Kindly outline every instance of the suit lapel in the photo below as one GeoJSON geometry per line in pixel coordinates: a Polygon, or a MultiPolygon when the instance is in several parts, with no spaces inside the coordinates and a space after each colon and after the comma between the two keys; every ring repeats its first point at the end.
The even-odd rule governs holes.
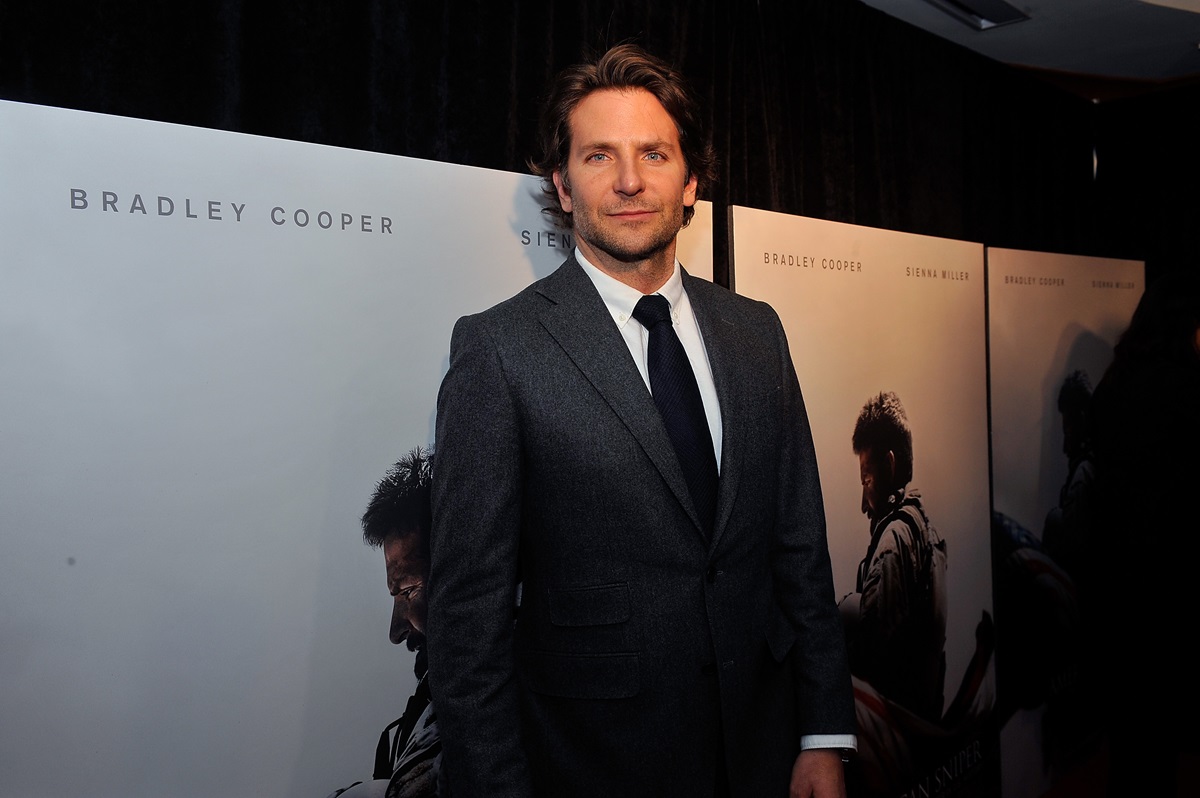
{"type": "Polygon", "coordinates": [[[722,453],[716,514],[711,544],[714,548],[721,539],[736,497],[742,470],[747,413],[745,386],[750,385],[749,376],[742,373],[743,358],[735,342],[739,339],[736,320],[721,311],[722,306],[715,292],[724,290],[684,273],[685,289],[701,332],[712,372],[721,413],[722,429],[722,453]]]}
{"type": "Polygon", "coordinates": [[[637,441],[692,520],[698,534],[703,534],[674,450],[657,409],[628,350],[607,309],[591,281],[572,256],[558,270],[539,285],[537,290],[551,302],[539,316],[539,321],[580,371],[613,410],[637,441]]]}

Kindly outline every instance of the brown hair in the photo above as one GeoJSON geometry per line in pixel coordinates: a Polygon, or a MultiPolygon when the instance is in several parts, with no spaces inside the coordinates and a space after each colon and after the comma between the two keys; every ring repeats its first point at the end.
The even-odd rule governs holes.
{"type": "MultiPolygon", "coordinates": [[[[540,156],[530,159],[529,166],[542,180],[542,189],[551,204],[543,210],[561,226],[569,229],[573,226],[572,215],[563,210],[551,176],[559,170],[565,182],[570,145],[569,116],[583,99],[596,90],[638,88],[650,91],[676,123],[688,178],[696,176],[698,193],[707,188],[714,179],[716,168],[715,156],[711,143],[705,138],[698,107],[682,74],[633,43],[612,47],[597,60],[569,67],[560,73],[553,86],[542,112],[539,139],[540,156]]],[[[694,207],[684,207],[683,218],[685,227],[694,215],[694,207]]]]}
{"type": "Polygon", "coordinates": [[[906,413],[896,392],[886,391],[872,397],[862,407],[853,432],[852,447],[856,455],[869,451],[874,459],[879,460],[890,450],[894,453],[896,466],[893,484],[885,486],[888,491],[903,488],[913,477],[913,448],[912,435],[906,413]]]}

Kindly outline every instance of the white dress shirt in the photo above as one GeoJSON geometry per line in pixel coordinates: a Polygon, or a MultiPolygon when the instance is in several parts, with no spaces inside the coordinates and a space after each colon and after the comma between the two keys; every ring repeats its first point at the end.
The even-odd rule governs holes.
{"type": "MultiPolygon", "coordinates": [[[[683,288],[680,263],[676,261],[672,274],[666,283],[655,292],[669,301],[674,329],[684,348],[696,378],[708,423],[719,473],[722,448],[722,424],[719,405],[711,368],[701,334],[686,293],[683,288]]],[[[594,284],[615,322],[648,389],[650,385],[648,366],[648,330],[632,316],[634,308],[643,295],[640,291],[612,277],[588,262],[577,248],[576,258],[594,284]]]]}

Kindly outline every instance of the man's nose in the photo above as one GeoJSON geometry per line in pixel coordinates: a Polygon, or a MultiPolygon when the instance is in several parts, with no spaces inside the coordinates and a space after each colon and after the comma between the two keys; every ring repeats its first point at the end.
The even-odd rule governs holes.
{"type": "Polygon", "coordinates": [[[639,158],[623,159],[618,163],[615,191],[627,196],[635,196],[644,189],[644,181],[642,173],[642,165],[639,158]]]}
{"type": "Polygon", "coordinates": [[[396,602],[393,607],[389,635],[390,642],[397,645],[403,643],[407,638],[412,630],[412,626],[408,621],[407,615],[404,609],[396,602]]]}

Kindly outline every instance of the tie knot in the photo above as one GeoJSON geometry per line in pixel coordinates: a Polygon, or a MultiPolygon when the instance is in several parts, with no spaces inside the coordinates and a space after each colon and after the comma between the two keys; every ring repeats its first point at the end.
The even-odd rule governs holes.
{"type": "Polygon", "coordinates": [[[666,298],[658,294],[643,296],[637,303],[633,311],[633,317],[646,328],[650,329],[660,322],[665,321],[670,322],[670,304],[666,298]]]}

